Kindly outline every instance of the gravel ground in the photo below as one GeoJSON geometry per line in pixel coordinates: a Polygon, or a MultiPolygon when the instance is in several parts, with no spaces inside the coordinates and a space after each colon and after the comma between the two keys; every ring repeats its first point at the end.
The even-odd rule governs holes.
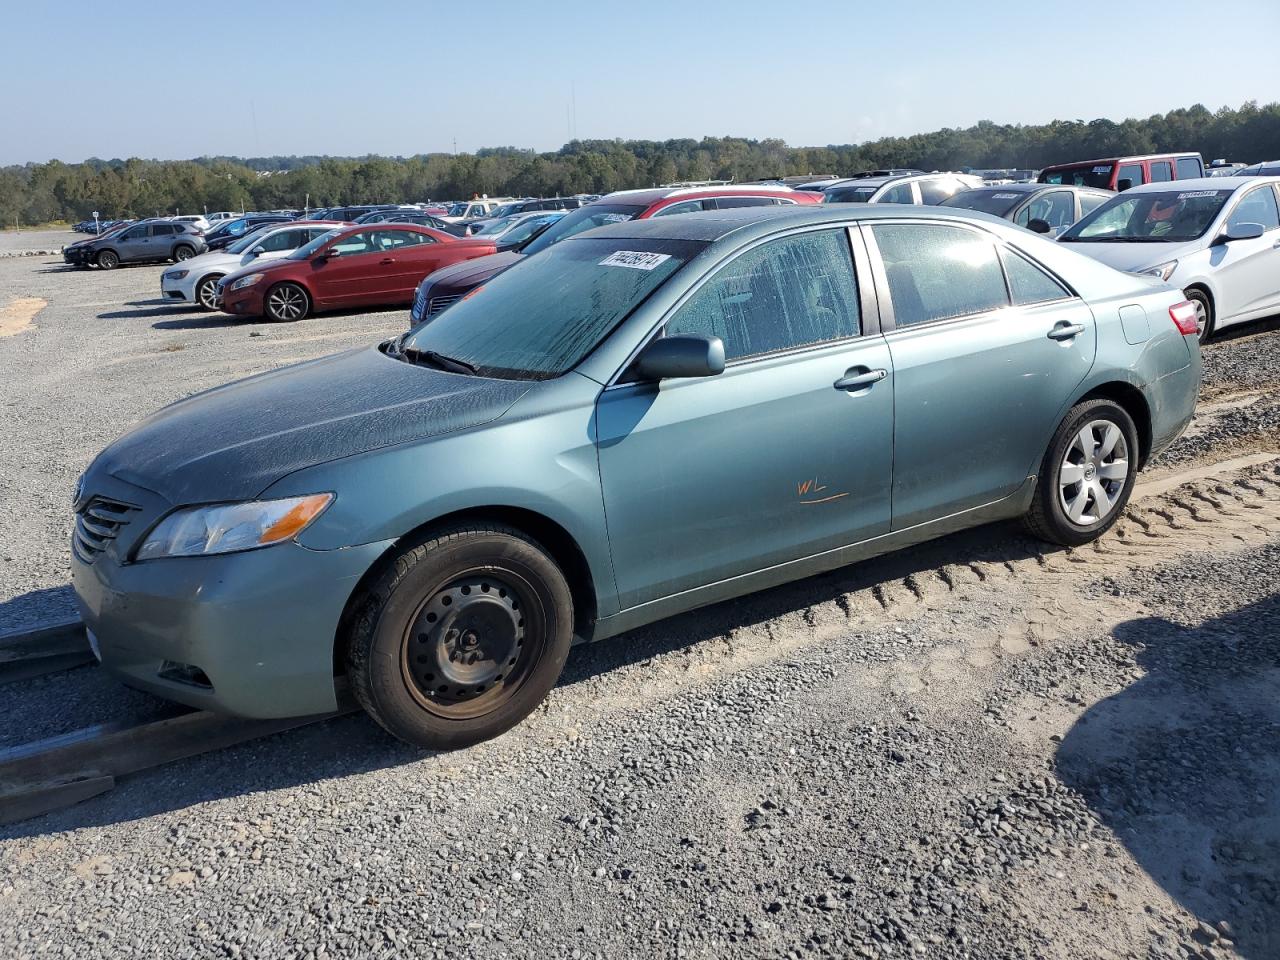
{"type": "MultiPolygon", "coordinates": [[[[179,957],[830,956],[1269,958],[1280,956],[1277,712],[1280,675],[1275,585],[1280,574],[1280,474],[1274,464],[1221,472],[1211,465],[1239,447],[1280,450],[1275,420],[1237,428],[1243,405],[1210,409],[1162,468],[1202,471],[1194,485],[1141,499],[1098,549],[1050,552],[1006,525],[987,528],[675,619],[572,654],[563,682],[531,720],[503,738],[452,755],[426,755],[397,744],[356,715],[139,774],[100,799],[0,831],[0,951],[11,956],[179,957]]],[[[294,327],[248,326],[150,304],[160,267],[81,275],[27,261],[0,261],[0,296],[48,299],[28,331],[0,340],[0,366],[24,373],[0,382],[0,484],[21,494],[0,503],[0,630],[65,612],[67,498],[75,475],[101,446],[159,404],[231,378],[399,330],[405,313],[318,318],[294,327]]],[[[0,690],[0,746],[161,707],[85,668],[0,690]]],[[[1268,353],[1280,336],[1268,331],[1210,348],[1206,366],[1216,404],[1275,386],[1268,353]]]]}
{"type": "Polygon", "coordinates": [[[31,251],[60,251],[63,246],[89,236],[69,230],[0,230],[0,258],[15,256],[26,256],[31,251]]]}

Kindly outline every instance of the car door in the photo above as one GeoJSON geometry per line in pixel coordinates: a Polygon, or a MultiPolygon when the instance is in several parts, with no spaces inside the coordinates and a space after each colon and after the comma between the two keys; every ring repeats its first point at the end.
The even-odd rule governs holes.
{"type": "Polygon", "coordinates": [[[304,228],[296,228],[274,232],[255,245],[255,249],[261,248],[256,258],[263,261],[279,259],[286,256],[294,250],[308,242],[311,238],[310,232],[304,228]]]}
{"type": "Polygon", "coordinates": [[[146,224],[140,224],[123,231],[113,244],[121,262],[130,262],[144,258],[147,247],[150,226],[146,224]]]}
{"type": "Polygon", "coordinates": [[[387,303],[412,302],[417,285],[428,274],[436,270],[442,259],[445,245],[440,244],[427,234],[409,230],[384,229],[373,233],[373,243],[383,254],[376,262],[385,282],[378,293],[387,303]]]}
{"type": "Polygon", "coordinates": [[[352,306],[378,302],[378,295],[386,286],[385,276],[377,267],[377,261],[382,258],[382,252],[372,244],[373,229],[365,229],[342,235],[326,246],[312,262],[311,280],[314,296],[326,306],[352,306]]]}
{"type": "Polygon", "coordinates": [[[724,341],[728,366],[722,374],[710,378],[610,385],[597,405],[596,434],[608,529],[621,605],[625,608],[885,534],[889,527],[892,442],[892,370],[886,345],[877,330],[869,287],[862,290],[852,265],[848,230],[828,227],[766,240],[721,265],[668,315],[659,333],[715,335],[724,341]]]}
{"type": "Polygon", "coordinates": [[[1217,314],[1220,321],[1229,321],[1237,318],[1259,316],[1280,308],[1280,214],[1277,207],[1276,193],[1271,184],[1266,183],[1243,192],[1229,211],[1220,230],[1243,223],[1259,223],[1265,228],[1262,236],[1251,240],[1238,240],[1218,244],[1210,250],[1210,265],[1214,268],[1217,291],[1217,314]]]}
{"type": "Polygon", "coordinates": [[[1036,470],[1065,403],[1091,367],[1096,349],[1096,330],[1091,310],[1050,274],[1021,253],[996,242],[990,233],[964,225],[919,221],[896,221],[864,226],[881,301],[881,313],[894,370],[895,417],[893,529],[902,529],[990,503],[1014,493],[1036,470]]]}
{"type": "Polygon", "coordinates": [[[1057,237],[1076,221],[1076,202],[1074,192],[1067,190],[1057,190],[1038,193],[1020,209],[1014,219],[1015,224],[1026,227],[1033,220],[1042,220],[1050,226],[1047,236],[1057,237]]]}

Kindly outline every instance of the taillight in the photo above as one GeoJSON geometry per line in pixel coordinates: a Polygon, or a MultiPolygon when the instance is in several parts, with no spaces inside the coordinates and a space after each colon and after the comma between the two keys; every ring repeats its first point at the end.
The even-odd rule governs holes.
{"type": "Polygon", "coordinates": [[[1196,306],[1187,300],[1173,305],[1169,309],[1170,318],[1184,336],[1198,335],[1199,327],[1196,306]]]}

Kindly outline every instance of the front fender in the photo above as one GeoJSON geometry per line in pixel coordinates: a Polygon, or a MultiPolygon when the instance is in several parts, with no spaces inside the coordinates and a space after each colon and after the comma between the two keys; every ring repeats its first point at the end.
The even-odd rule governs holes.
{"type": "Polygon", "coordinates": [[[330,490],[337,494],[334,503],[298,540],[309,549],[326,550],[398,539],[445,515],[487,508],[514,508],[534,512],[559,525],[572,537],[587,562],[595,588],[598,616],[607,616],[617,611],[617,596],[608,544],[596,448],[592,431],[594,403],[601,386],[574,373],[532,389],[499,420],[470,429],[348,457],[300,470],[272,484],[261,496],[268,499],[330,490]]]}

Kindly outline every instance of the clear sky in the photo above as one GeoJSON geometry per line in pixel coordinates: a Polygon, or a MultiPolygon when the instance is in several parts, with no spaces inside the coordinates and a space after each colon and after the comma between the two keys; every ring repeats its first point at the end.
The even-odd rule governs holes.
{"type": "Polygon", "coordinates": [[[854,142],[976,123],[1138,117],[1200,102],[1211,108],[1280,98],[1280,1],[1240,4],[1174,0],[1139,5],[1057,2],[1053,4],[932,2],[676,2],[411,0],[173,3],[0,0],[0,164],[98,156],[172,159],[211,155],[417,153],[509,145],[555,150],[575,133],[580,138],[778,137],[795,146],[854,142]]]}

